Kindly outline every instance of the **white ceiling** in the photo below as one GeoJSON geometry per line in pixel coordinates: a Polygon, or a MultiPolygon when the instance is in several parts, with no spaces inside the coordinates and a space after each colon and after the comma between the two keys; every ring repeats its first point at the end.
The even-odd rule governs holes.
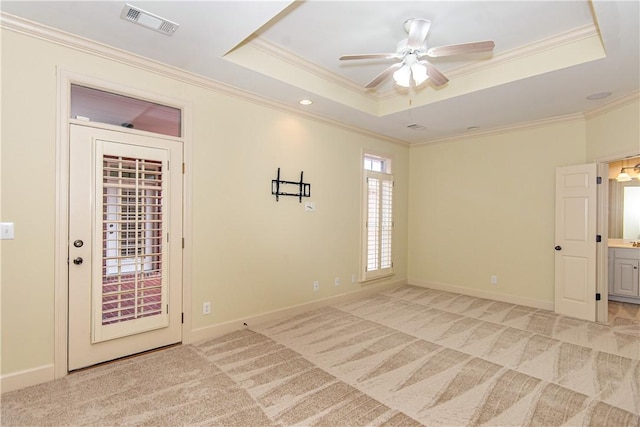
{"type": "Polygon", "coordinates": [[[640,3],[636,1],[413,1],[144,1],[130,0],[130,4],[180,24],[172,38],[120,19],[125,1],[1,1],[0,8],[4,12],[165,63],[294,108],[409,143],[426,142],[471,132],[466,128],[479,126],[478,132],[587,112],[623,97],[637,93],[640,87],[640,3]],[[339,61],[342,54],[393,52],[398,41],[406,37],[403,22],[416,17],[433,21],[427,40],[428,47],[494,39],[496,47],[492,55],[480,54],[437,59],[432,61],[451,81],[438,89],[427,83],[413,91],[396,87],[389,81],[372,91],[363,87],[391,63],[385,60],[339,61]],[[606,91],[613,93],[608,99],[592,101],[585,96],[606,91]],[[304,108],[296,102],[303,97],[313,99],[313,105],[304,108]],[[408,124],[418,124],[425,129],[410,130],[408,124]]]}

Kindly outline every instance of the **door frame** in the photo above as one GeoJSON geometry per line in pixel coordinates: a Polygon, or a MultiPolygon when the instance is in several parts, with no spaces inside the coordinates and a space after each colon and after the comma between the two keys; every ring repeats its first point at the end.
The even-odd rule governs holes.
{"type": "MultiPolygon", "coordinates": [[[[67,375],[68,341],[68,227],[69,217],[68,198],[70,154],[69,150],[70,96],[71,84],[78,84],[109,92],[122,94],[178,108],[182,111],[182,134],[184,171],[183,178],[183,223],[182,228],[184,243],[182,254],[183,259],[182,282],[182,305],[183,319],[181,335],[183,344],[191,342],[192,307],[191,300],[192,266],[190,261],[192,257],[192,176],[191,172],[192,156],[192,105],[187,101],[147,92],[117,83],[98,79],[57,67],[57,85],[55,178],[56,198],[54,265],[54,378],[60,378],[67,375]]],[[[149,135],[148,132],[133,130],[106,124],[92,123],[94,127],[141,135],[149,135]]]]}
{"type": "Polygon", "coordinates": [[[614,155],[603,157],[596,159],[598,176],[602,177],[602,185],[598,185],[597,216],[597,234],[601,235],[603,244],[597,245],[596,250],[596,290],[601,296],[601,300],[596,302],[596,322],[603,323],[608,323],[608,244],[608,216],[609,188],[608,183],[609,163],[629,157],[633,157],[640,156],[639,152],[628,151],[614,155]]]}

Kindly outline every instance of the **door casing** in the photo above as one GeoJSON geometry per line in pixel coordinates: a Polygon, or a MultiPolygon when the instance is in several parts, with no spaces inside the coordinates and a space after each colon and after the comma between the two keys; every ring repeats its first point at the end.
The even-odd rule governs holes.
{"type": "MultiPolygon", "coordinates": [[[[72,84],[78,84],[110,92],[118,93],[182,109],[182,134],[184,171],[183,178],[183,235],[184,239],[182,281],[182,307],[183,311],[182,338],[183,345],[192,342],[191,333],[192,318],[191,289],[192,266],[190,262],[192,251],[192,180],[191,167],[193,155],[192,142],[192,108],[190,103],[184,100],[139,90],[117,83],[94,78],[59,67],[57,67],[56,150],[56,170],[55,174],[56,202],[54,264],[54,357],[53,374],[55,379],[67,376],[68,319],[68,230],[69,212],[68,208],[69,162],[69,124],[76,119],[70,119],[70,90],[72,84]]],[[[93,127],[141,135],[149,135],[149,133],[101,123],[90,123],[93,127]]],[[[85,121],[77,123],[87,125],[85,121]]]]}

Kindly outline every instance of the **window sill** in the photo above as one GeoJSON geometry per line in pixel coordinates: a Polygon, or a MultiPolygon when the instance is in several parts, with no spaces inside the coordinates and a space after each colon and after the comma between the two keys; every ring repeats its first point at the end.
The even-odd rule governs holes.
{"type": "Polygon", "coordinates": [[[382,274],[374,277],[366,278],[359,280],[358,284],[359,283],[363,285],[368,285],[377,283],[389,278],[395,275],[394,271],[388,273],[382,274]]]}

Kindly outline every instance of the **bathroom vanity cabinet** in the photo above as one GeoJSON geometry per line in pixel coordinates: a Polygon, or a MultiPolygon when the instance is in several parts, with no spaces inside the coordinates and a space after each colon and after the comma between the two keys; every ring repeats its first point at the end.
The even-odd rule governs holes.
{"type": "Polygon", "coordinates": [[[610,299],[618,299],[615,297],[623,297],[622,301],[627,301],[628,297],[635,301],[628,301],[640,303],[640,248],[609,248],[609,291],[610,299]]]}

